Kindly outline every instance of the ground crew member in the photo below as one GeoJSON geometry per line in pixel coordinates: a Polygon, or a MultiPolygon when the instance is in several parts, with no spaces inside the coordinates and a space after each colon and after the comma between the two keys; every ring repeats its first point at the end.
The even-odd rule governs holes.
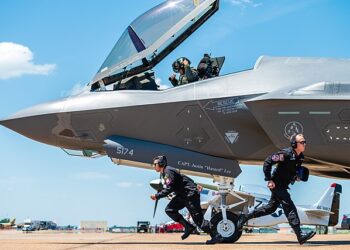
{"type": "Polygon", "coordinates": [[[291,136],[291,147],[282,150],[266,158],[263,166],[263,170],[265,175],[265,181],[269,181],[267,185],[271,192],[271,197],[268,203],[264,206],[258,208],[246,215],[242,214],[238,220],[237,226],[241,231],[243,225],[250,219],[259,217],[271,214],[281,205],[286,216],[297,237],[299,243],[303,244],[314,236],[316,232],[311,232],[307,234],[302,233],[300,226],[300,222],[296,207],[291,199],[288,189],[289,189],[288,185],[302,179],[306,181],[308,177],[308,173],[307,169],[301,166],[304,158],[303,152],[305,151],[306,143],[303,134],[299,134],[291,136]],[[271,169],[274,164],[278,164],[272,175],[271,174],[271,169]],[[298,175],[298,172],[304,172],[307,176],[298,175]]]}
{"type": "MultiPolygon", "coordinates": [[[[202,210],[200,204],[200,194],[194,181],[185,175],[180,174],[178,170],[167,165],[167,160],[165,156],[158,156],[153,159],[153,165],[156,171],[160,172],[164,181],[165,187],[156,194],[150,196],[154,200],[163,198],[174,192],[175,193],[175,197],[171,199],[165,210],[167,215],[176,222],[178,222],[184,226],[185,230],[184,234],[181,237],[184,241],[191,233],[195,231],[196,227],[187,222],[179,212],[179,211],[185,207],[187,208],[195,224],[205,232],[210,234],[210,227],[208,222],[204,220],[202,210]]],[[[214,244],[222,242],[223,238],[220,234],[216,234],[212,239],[207,241],[206,244],[214,244]]]]}
{"type": "Polygon", "coordinates": [[[198,81],[199,79],[196,69],[192,68],[190,65],[191,62],[187,58],[183,57],[179,57],[172,65],[173,71],[180,74],[178,79],[177,79],[175,74],[171,75],[169,79],[173,86],[177,86],[182,85],[193,82],[198,81]]]}

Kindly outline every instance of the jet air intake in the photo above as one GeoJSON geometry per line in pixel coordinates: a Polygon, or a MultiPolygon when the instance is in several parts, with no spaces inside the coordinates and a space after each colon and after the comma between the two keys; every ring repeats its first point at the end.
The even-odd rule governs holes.
{"type": "Polygon", "coordinates": [[[237,160],[226,159],[212,156],[163,144],[140,140],[119,136],[111,136],[105,140],[104,148],[107,154],[112,160],[114,163],[119,164],[150,169],[154,169],[151,164],[153,158],[159,155],[166,155],[168,160],[168,165],[181,170],[189,174],[198,176],[211,177],[214,175],[235,178],[242,172],[237,160]]]}

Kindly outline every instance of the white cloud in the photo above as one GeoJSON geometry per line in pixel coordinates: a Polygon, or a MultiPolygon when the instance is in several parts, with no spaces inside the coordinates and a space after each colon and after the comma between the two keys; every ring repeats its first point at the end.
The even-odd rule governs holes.
{"type": "Polygon", "coordinates": [[[243,8],[248,7],[254,7],[254,8],[258,7],[262,5],[262,3],[258,3],[252,0],[226,0],[229,2],[233,5],[235,5],[239,6],[243,8]]]}
{"type": "Polygon", "coordinates": [[[40,65],[38,64],[34,64],[33,59],[33,54],[29,48],[22,45],[10,42],[0,42],[0,80],[12,78],[21,76],[25,74],[30,74],[47,75],[55,69],[56,65],[54,64],[44,64],[40,65]]]}
{"type": "Polygon", "coordinates": [[[82,92],[87,90],[88,92],[88,90],[87,86],[78,82],[78,83],[75,84],[71,90],[67,91],[65,90],[61,91],[61,97],[63,97],[75,95],[82,93],[82,92]]]}
{"type": "Polygon", "coordinates": [[[125,182],[118,182],[116,185],[117,187],[122,188],[127,188],[136,187],[140,187],[144,185],[141,183],[125,182]]]}
{"type": "Polygon", "coordinates": [[[89,180],[87,181],[96,180],[101,180],[110,179],[111,177],[107,175],[101,173],[95,172],[83,172],[76,174],[75,177],[76,178],[80,180],[89,180]]]}

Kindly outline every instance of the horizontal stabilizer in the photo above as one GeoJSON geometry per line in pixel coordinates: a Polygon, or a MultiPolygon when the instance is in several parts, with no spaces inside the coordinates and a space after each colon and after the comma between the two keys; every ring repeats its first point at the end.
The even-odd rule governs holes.
{"type": "Polygon", "coordinates": [[[306,212],[306,213],[314,216],[319,217],[327,216],[335,213],[333,213],[333,212],[325,210],[317,209],[308,209],[304,211],[306,212]]]}

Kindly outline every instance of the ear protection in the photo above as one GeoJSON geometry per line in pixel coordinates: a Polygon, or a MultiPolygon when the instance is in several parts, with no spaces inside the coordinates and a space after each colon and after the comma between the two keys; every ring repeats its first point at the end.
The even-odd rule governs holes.
{"type": "Polygon", "coordinates": [[[292,135],[290,139],[291,147],[293,148],[297,148],[297,144],[296,139],[297,134],[293,134],[295,135],[292,135]]]}

